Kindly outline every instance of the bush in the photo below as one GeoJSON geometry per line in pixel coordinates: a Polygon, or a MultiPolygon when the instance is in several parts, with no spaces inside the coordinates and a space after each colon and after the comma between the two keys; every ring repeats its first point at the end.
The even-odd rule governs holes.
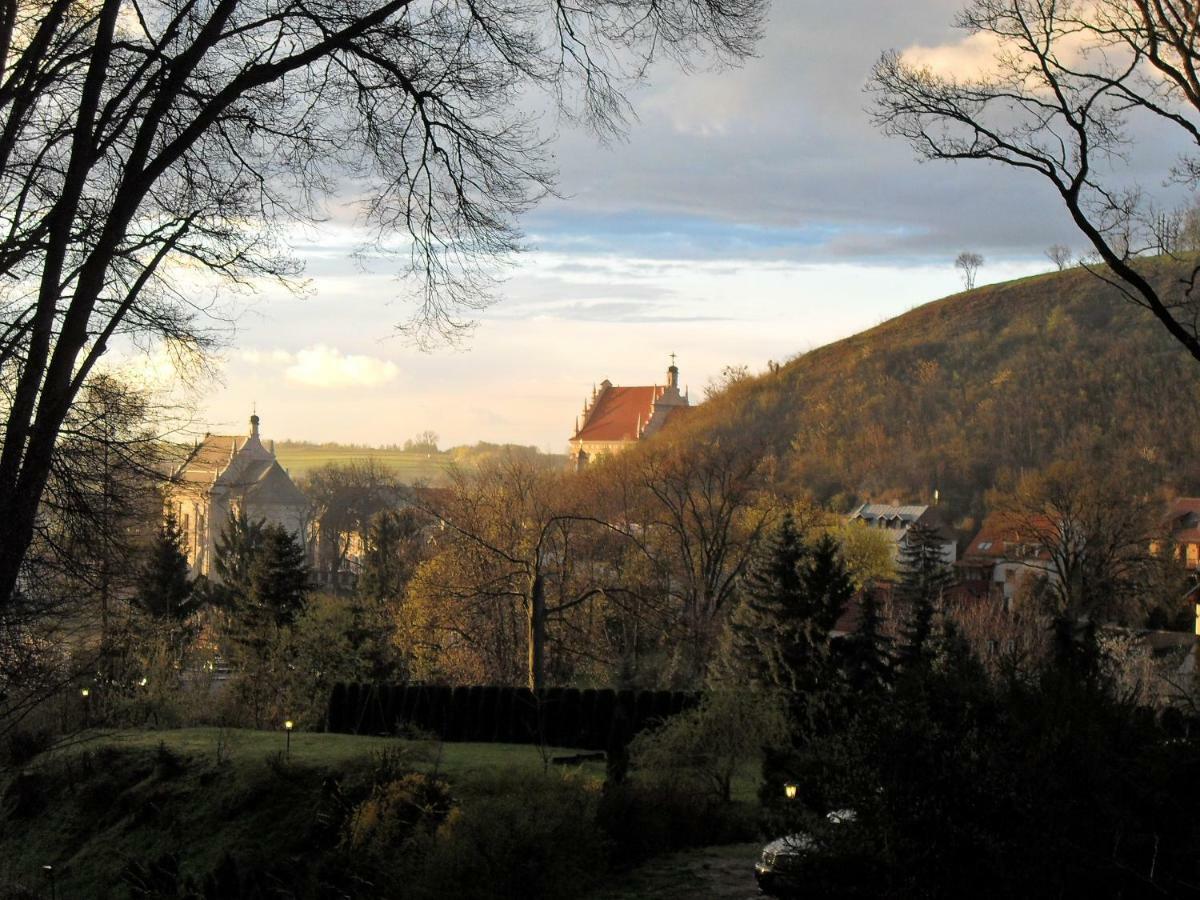
{"type": "Polygon", "coordinates": [[[769,693],[743,694],[727,691],[716,691],[706,695],[699,705],[678,714],[654,730],[638,733],[630,746],[630,763],[643,779],[665,783],[676,788],[704,794],[718,801],[730,802],[733,778],[741,766],[757,762],[765,747],[782,743],[788,732],[783,703],[769,693]]]}
{"type": "Polygon", "coordinates": [[[758,837],[755,809],[749,805],[715,800],[711,795],[697,792],[680,783],[627,781],[623,784],[606,786],[598,811],[597,823],[607,837],[613,862],[622,865],[633,864],[663,853],[686,848],[750,841],[758,837]]]}
{"type": "Polygon", "coordinates": [[[452,806],[448,783],[438,776],[411,772],[375,787],[368,798],[355,808],[347,823],[346,841],[352,850],[383,857],[404,851],[412,841],[433,830],[445,820],[452,806]]]}
{"type": "Polygon", "coordinates": [[[472,797],[469,803],[452,811],[427,845],[423,870],[405,892],[405,897],[506,898],[549,900],[581,896],[605,870],[606,841],[596,822],[598,794],[589,784],[569,776],[549,775],[518,778],[500,778],[483,786],[483,795],[472,797]]]}
{"type": "Polygon", "coordinates": [[[53,736],[48,729],[26,728],[16,728],[7,734],[4,739],[0,756],[0,768],[18,768],[22,767],[53,745],[53,736]]]}

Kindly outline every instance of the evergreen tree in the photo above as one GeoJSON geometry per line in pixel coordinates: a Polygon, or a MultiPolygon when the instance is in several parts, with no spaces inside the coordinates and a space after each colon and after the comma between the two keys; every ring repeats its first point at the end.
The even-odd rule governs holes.
{"type": "Polygon", "coordinates": [[[214,599],[224,605],[233,606],[241,605],[247,600],[251,587],[251,572],[257,552],[262,542],[265,520],[249,521],[244,509],[231,510],[214,547],[213,567],[220,583],[212,585],[211,589],[214,599]]]}
{"type": "Polygon", "coordinates": [[[746,580],[743,597],[731,620],[722,661],[725,678],[734,683],[753,685],[782,693],[800,733],[806,736],[818,731],[835,682],[830,650],[830,632],[854,590],[835,538],[825,535],[811,548],[806,547],[792,517],[787,515],[754,564],[746,580]]]}
{"type": "Polygon", "coordinates": [[[802,580],[811,613],[812,627],[824,644],[854,592],[853,580],[841,554],[839,542],[832,534],[823,534],[812,550],[808,565],[802,568],[802,580]]]}
{"type": "Polygon", "coordinates": [[[133,601],[136,606],[156,619],[181,620],[193,610],[193,584],[189,577],[189,565],[183,549],[183,535],[173,514],[168,513],[158,530],[148,550],[147,558],[138,575],[133,601]]]}
{"type": "Polygon", "coordinates": [[[875,587],[868,584],[863,590],[858,628],[840,642],[841,664],[847,685],[858,699],[877,694],[891,683],[891,642],[882,629],[882,616],[875,587]]]}
{"type": "Polygon", "coordinates": [[[414,544],[420,531],[419,523],[411,510],[384,510],[373,517],[370,523],[361,571],[357,586],[357,595],[363,600],[381,603],[399,600],[418,562],[414,544]]]}
{"type": "Polygon", "coordinates": [[[309,575],[304,549],[297,538],[283,526],[271,524],[262,528],[258,546],[252,556],[248,574],[249,578],[247,606],[262,610],[279,628],[291,625],[303,610],[309,587],[309,575]]]}
{"type": "Polygon", "coordinates": [[[749,569],[740,601],[732,614],[718,666],[719,680],[762,688],[792,688],[784,660],[786,648],[796,641],[804,610],[803,585],[800,569],[809,555],[790,513],[784,517],[776,531],[764,542],[764,546],[749,569]]]}
{"type": "Polygon", "coordinates": [[[935,527],[918,522],[910,526],[899,551],[900,580],[896,587],[895,597],[908,611],[907,623],[902,631],[903,641],[896,659],[901,666],[915,665],[928,657],[935,610],[939,608],[954,582],[954,573],[941,556],[943,540],[935,527]]]}
{"type": "Polygon", "coordinates": [[[305,608],[309,579],[304,550],[295,536],[281,526],[262,522],[250,523],[242,516],[231,517],[217,557],[225,563],[219,570],[238,580],[221,586],[230,604],[226,632],[229,642],[224,648],[239,674],[232,688],[252,715],[256,727],[261,727],[268,712],[279,712],[278,706],[297,663],[296,636],[292,627],[305,608]]]}

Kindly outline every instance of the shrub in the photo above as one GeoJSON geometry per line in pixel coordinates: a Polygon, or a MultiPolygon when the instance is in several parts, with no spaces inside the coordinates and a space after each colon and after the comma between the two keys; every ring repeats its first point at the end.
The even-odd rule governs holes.
{"type": "Polygon", "coordinates": [[[346,842],[353,850],[383,856],[403,851],[412,840],[437,827],[450,812],[451,800],[448,783],[437,776],[412,772],[376,786],[368,798],[355,808],[347,824],[346,842]]]}
{"type": "Polygon", "coordinates": [[[404,895],[425,898],[520,898],[530,900],[579,897],[605,871],[606,841],[596,822],[598,792],[588,784],[570,776],[551,775],[519,778],[498,778],[462,807],[454,808],[428,844],[423,870],[404,895]]]}
{"type": "Polygon", "coordinates": [[[630,762],[642,778],[709,795],[719,801],[728,802],[731,798],[732,780],[740,767],[757,761],[765,747],[778,744],[786,737],[788,727],[782,703],[768,693],[744,694],[727,691],[715,691],[705,696],[699,705],[677,715],[655,729],[638,734],[630,746],[630,762]]]}
{"type": "Polygon", "coordinates": [[[21,768],[52,745],[54,738],[48,729],[26,728],[16,728],[5,736],[0,757],[0,768],[21,768]]]}
{"type": "Polygon", "coordinates": [[[598,824],[607,837],[613,861],[623,865],[633,864],[657,855],[685,848],[749,841],[757,837],[755,810],[749,805],[724,803],[677,783],[628,781],[621,784],[607,784],[596,816],[598,824]]]}

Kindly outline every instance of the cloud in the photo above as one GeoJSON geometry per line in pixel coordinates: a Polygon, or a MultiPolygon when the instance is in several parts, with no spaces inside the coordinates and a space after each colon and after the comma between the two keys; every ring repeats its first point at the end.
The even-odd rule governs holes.
{"type": "Polygon", "coordinates": [[[281,368],[285,379],[309,387],[327,389],[377,387],[394,381],[400,372],[398,366],[392,361],[368,355],[346,353],[325,344],[317,344],[293,353],[285,350],[245,350],[240,353],[241,360],[252,365],[281,368]]]}
{"type": "Polygon", "coordinates": [[[960,79],[976,79],[995,74],[997,70],[997,55],[1001,49],[1000,41],[993,33],[981,32],[968,35],[959,41],[930,46],[914,45],[905,50],[902,55],[905,62],[918,68],[927,68],[940,75],[960,79]]]}

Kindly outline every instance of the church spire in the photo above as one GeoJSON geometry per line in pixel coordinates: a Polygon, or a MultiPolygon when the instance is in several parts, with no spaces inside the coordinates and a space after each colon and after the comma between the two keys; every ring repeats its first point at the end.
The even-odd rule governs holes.
{"type": "Polygon", "coordinates": [[[673,351],[670,356],[671,363],[667,371],[667,388],[670,389],[678,390],[678,380],[679,370],[676,364],[676,355],[673,351]]]}

